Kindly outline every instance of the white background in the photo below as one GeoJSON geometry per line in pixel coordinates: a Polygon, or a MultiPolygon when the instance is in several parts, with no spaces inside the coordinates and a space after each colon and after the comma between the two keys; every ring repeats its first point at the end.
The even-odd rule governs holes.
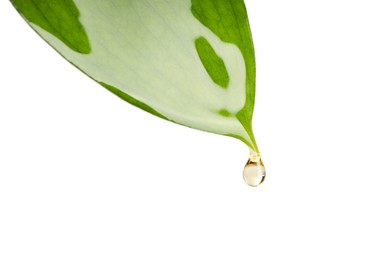
{"type": "Polygon", "coordinates": [[[240,173],[248,155],[245,145],[234,139],[189,129],[161,120],[125,103],[99,86],[65,61],[38,37],[18,15],[9,2],[1,0],[0,5],[0,260],[21,259],[83,259],[265,259],[390,259],[390,126],[389,122],[390,104],[390,6],[388,0],[270,1],[247,0],[257,55],[258,76],[254,128],[268,173],[266,183],[257,190],[246,186],[240,173]]]}

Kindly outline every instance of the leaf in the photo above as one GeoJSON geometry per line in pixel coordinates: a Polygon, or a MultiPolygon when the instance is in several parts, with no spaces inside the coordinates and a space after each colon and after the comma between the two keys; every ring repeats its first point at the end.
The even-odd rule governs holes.
{"type": "Polygon", "coordinates": [[[202,130],[234,137],[243,141],[253,150],[258,151],[252,131],[252,119],[255,90],[255,68],[254,51],[244,0],[118,0],[114,1],[100,0],[10,0],[15,7],[37,33],[66,59],[98,83],[124,100],[140,108],[161,118],[183,125],[202,130]]]}

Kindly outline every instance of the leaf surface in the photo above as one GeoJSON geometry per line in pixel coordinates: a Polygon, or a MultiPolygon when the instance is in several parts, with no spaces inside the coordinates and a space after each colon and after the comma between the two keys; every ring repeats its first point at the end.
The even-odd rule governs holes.
{"type": "Polygon", "coordinates": [[[100,0],[11,0],[15,7],[37,33],[66,59],[104,87],[126,101],[161,118],[183,125],[202,130],[235,137],[245,142],[251,149],[258,151],[251,127],[255,90],[255,69],[254,50],[246,10],[243,0],[118,0],[114,1],[100,0]]]}

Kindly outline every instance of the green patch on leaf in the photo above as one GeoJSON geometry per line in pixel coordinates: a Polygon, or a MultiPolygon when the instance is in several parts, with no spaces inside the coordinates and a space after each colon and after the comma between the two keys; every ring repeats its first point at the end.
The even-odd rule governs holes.
{"type": "Polygon", "coordinates": [[[211,78],[215,83],[221,87],[227,89],[229,82],[229,77],[224,61],[220,58],[206,38],[200,37],[195,40],[195,45],[200,59],[203,65],[211,78]]]}
{"type": "Polygon", "coordinates": [[[222,109],[218,111],[218,114],[225,117],[233,117],[234,115],[232,113],[225,109],[222,109]]]}
{"type": "Polygon", "coordinates": [[[29,21],[55,36],[70,48],[75,51],[83,54],[87,54],[91,52],[91,49],[88,37],[84,28],[78,19],[80,15],[76,6],[72,0],[11,0],[11,1],[19,12],[29,21]]]}

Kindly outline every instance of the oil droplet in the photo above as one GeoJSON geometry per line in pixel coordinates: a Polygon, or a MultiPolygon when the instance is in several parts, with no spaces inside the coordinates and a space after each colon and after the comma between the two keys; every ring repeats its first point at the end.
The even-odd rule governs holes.
{"type": "Polygon", "coordinates": [[[263,163],[259,154],[251,151],[251,153],[249,159],[244,168],[243,175],[243,177],[245,181],[249,186],[256,187],[260,185],[264,180],[266,176],[266,172],[263,163]]]}

